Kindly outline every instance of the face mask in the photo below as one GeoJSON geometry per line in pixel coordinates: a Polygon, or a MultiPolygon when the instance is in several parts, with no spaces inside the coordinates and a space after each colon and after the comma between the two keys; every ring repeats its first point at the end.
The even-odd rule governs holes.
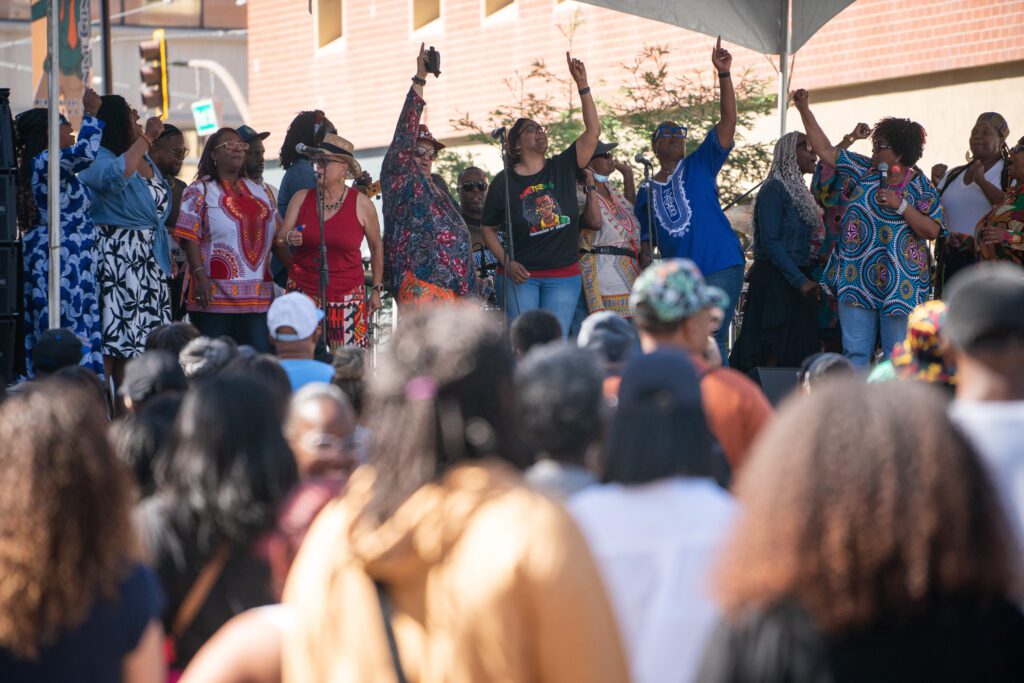
{"type": "Polygon", "coordinates": [[[594,172],[593,177],[596,182],[602,183],[606,183],[609,179],[610,176],[606,175],[601,175],[594,172]]]}

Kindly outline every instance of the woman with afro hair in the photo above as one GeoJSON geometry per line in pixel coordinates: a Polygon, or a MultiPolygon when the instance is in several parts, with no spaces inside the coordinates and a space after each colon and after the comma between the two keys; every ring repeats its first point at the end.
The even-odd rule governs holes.
{"type": "Polygon", "coordinates": [[[794,103],[801,115],[808,139],[821,161],[852,181],[838,244],[831,256],[821,280],[822,287],[838,301],[844,353],[858,369],[866,369],[872,361],[879,335],[884,359],[889,357],[895,344],[905,336],[908,315],[915,306],[928,300],[932,290],[931,260],[928,242],[937,238],[944,229],[944,217],[938,193],[926,175],[915,166],[922,154],[926,136],[922,125],[907,119],[884,118],[873,128],[871,139],[873,144],[871,158],[832,145],[810,110],[807,90],[793,92],[794,103]]]}

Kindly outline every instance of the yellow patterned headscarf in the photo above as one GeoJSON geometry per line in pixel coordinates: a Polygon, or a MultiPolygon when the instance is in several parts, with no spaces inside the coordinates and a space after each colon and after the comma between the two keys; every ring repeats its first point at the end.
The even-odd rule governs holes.
{"type": "Polygon", "coordinates": [[[915,307],[908,318],[906,339],[894,347],[891,363],[900,379],[914,379],[934,384],[952,385],[956,383],[956,371],[952,363],[945,360],[942,353],[944,344],[941,334],[946,312],[946,304],[941,301],[929,301],[915,307]]]}

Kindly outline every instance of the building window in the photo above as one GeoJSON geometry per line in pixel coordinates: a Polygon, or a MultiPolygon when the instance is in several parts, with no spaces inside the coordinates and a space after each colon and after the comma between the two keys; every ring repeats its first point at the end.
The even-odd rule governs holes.
{"type": "Polygon", "coordinates": [[[440,0],[412,0],[412,14],[413,30],[418,30],[431,22],[440,18],[440,0]]]}
{"type": "Polygon", "coordinates": [[[485,16],[489,16],[502,9],[515,3],[515,0],[484,0],[484,6],[485,16]]]}
{"type": "Polygon", "coordinates": [[[333,41],[343,37],[343,0],[317,0],[317,23],[318,43],[319,47],[323,47],[333,41]]]}

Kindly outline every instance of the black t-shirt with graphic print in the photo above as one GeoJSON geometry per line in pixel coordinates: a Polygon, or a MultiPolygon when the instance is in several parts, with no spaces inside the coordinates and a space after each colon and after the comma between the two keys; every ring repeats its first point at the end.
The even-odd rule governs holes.
{"type": "MultiPolygon", "coordinates": [[[[548,160],[542,170],[536,174],[525,176],[509,171],[509,199],[515,260],[531,271],[566,267],[578,261],[579,213],[576,194],[577,170],[576,146],[574,142],[568,149],[548,160]]],[[[483,224],[496,227],[500,234],[504,229],[505,219],[504,187],[507,176],[503,170],[497,174],[488,189],[483,212],[483,224]]]]}

